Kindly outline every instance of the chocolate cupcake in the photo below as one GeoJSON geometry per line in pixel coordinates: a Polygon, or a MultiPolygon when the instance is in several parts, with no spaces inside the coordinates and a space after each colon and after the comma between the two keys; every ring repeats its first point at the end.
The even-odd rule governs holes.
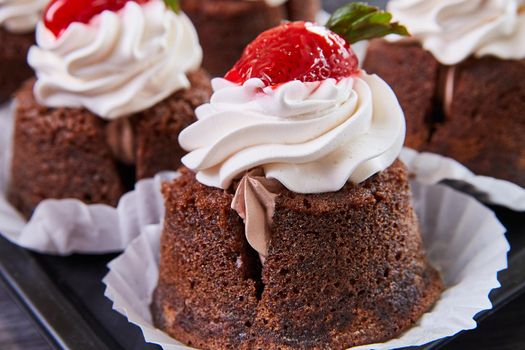
{"type": "Polygon", "coordinates": [[[122,194],[134,184],[135,180],[153,175],[158,171],[178,168],[183,152],[177,141],[178,132],[194,121],[194,108],[208,100],[210,92],[209,79],[206,72],[199,68],[202,54],[193,25],[183,13],[176,13],[160,0],[140,2],[129,1],[109,10],[69,1],[55,1],[50,4],[44,19],[37,27],[37,45],[30,49],[29,62],[36,71],[37,81],[29,81],[16,95],[17,101],[10,199],[28,217],[41,200],[49,198],[76,198],[88,203],[100,203],[115,205],[122,194]],[[75,13],[91,13],[89,18],[77,18],[75,13]]]}
{"type": "MultiPolygon", "coordinates": [[[[356,56],[344,38],[324,27],[307,22],[291,22],[265,32],[246,48],[242,57],[224,78],[213,79],[214,92],[211,102],[196,109],[198,121],[184,130],[179,137],[182,147],[191,152],[184,157],[180,177],[163,185],[166,210],[162,237],[159,278],[151,306],[156,326],[187,345],[205,349],[310,349],[343,348],[382,341],[395,337],[413,325],[436,301],[443,287],[439,275],[427,262],[422,245],[418,222],[412,207],[407,170],[397,158],[404,140],[405,124],[401,108],[389,86],[377,76],[359,70],[356,56]]],[[[339,23],[334,29],[344,33],[349,23],[339,23]]],[[[356,8],[346,7],[348,18],[356,8]]]]}
{"type": "Polygon", "coordinates": [[[406,114],[408,123],[407,146],[423,151],[430,151],[451,157],[461,162],[477,174],[497,177],[525,186],[525,78],[525,3],[519,0],[505,1],[417,1],[395,0],[389,2],[389,8],[395,17],[406,24],[414,38],[390,41],[378,40],[370,44],[364,66],[367,71],[381,75],[394,89],[406,114]]]}
{"type": "Polygon", "coordinates": [[[320,8],[320,0],[181,0],[181,6],[195,24],[204,52],[203,66],[213,75],[222,76],[240,57],[244,48],[260,33],[279,24],[284,19],[297,20],[313,20],[320,8]]]}
{"type": "Polygon", "coordinates": [[[35,27],[41,12],[46,4],[46,0],[5,0],[0,3],[0,41],[3,45],[0,49],[0,103],[6,101],[16,89],[20,87],[21,83],[30,77],[33,73],[26,60],[28,50],[34,43],[34,35],[35,27]]]}

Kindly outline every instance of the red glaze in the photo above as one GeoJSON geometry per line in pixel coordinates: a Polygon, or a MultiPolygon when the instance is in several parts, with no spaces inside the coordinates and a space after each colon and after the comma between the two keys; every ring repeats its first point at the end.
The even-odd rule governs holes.
{"type": "Polygon", "coordinates": [[[264,32],[246,47],[241,58],[225,76],[227,80],[240,84],[251,78],[261,78],[267,85],[272,86],[295,80],[306,82],[320,81],[329,78],[339,79],[356,74],[359,70],[357,57],[348,44],[342,37],[322,26],[308,22],[290,22],[264,32]]]}
{"type": "Polygon", "coordinates": [[[79,22],[87,24],[94,16],[106,10],[115,12],[121,9],[129,1],[134,1],[140,4],[148,2],[150,0],[51,0],[44,12],[44,22],[47,28],[50,30],[58,37],[66,30],[71,23],[75,22],[79,22]]]}

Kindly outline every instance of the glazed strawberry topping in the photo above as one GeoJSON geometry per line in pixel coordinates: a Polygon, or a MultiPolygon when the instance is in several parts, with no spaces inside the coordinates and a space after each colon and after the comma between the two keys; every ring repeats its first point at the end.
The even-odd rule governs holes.
{"type": "Polygon", "coordinates": [[[130,1],[134,1],[140,4],[148,2],[150,0],[51,0],[44,13],[44,22],[47,28],[54,33],[56,37],[59,37],[68,27],[71,23],[75,22],[88,23],[95,16],[106,10],[115,12],[123,8],[126,3],[130,1]]]}
{"type": "Polygon", "coordinates": [[[294,80],[306,82],[320,81],[329,78],[339,79],[353,75],[359,71],[357,58],[347,42],[340,36],[322,26],[308,22],[291,22],[279,26],[263,33],[247,46],[241,58],[225,76],[227,80],[240,84],[251,78],[259,78],[269,85],[276,85],[294,80]]]}

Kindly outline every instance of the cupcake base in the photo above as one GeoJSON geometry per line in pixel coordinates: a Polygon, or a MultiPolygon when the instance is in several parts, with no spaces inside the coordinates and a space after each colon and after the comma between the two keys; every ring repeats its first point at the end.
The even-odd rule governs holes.
{"type": "Polygon", "coordinates": [[[436,93],[438,84],[439,64],[428,51],[424,51],[416,42],[390,43],[384,40],[372,40],[369,45],[363,67],[370,74],[377,74],[389,84],[395,92],[406,118],[406,134],[405,145],[415,149],[422,149],[429,140],[436,102],[436,93]]]}
{"type": "Polygon", "coordinates": [[[435,125],[435,130],[429,143],[425,150],[445,155],[453,158],[465,165],[476,174],[493,176],[510,181],[525,187],[525,60],[517,61],[510,60],[506,61],[491,57],[486,57],[479,59],[471,58],[455,67],[454,80],[454,94],[449,113],[445,115],[444,121],[435,125]]]}
{"type": "MultiPolygon", "coordinates": [[[[399,337],[386,342],[361,346],[354,349],[368,350],[373,349],[381,350],[396,349],[418,346],[477,327],[474,317],[480,312],[492,308],[488,293],[501,286],[497,279],[498,272],[506,268],[509,245],[505,238],[505,228],[500,224],[492,211],[474,199],[442,185],[423,185],[411,179],[414,207],[418,216],[428,259],[439,269],[446,287],[433,307],[419,319],[417,323],[399,337]]],[[[109,271],[103,281],[106,286],[105,295],[113,304],[113,308],[141,330],[147,343],[157,344],[164,349],[193,350],[153,326],[150,305],[157,282],[159,269],[161,225],[142,226],[141,234],[134,241],[127,245],[126,250],[108,265],[109,271]]],[[[140,206],[139,217],[149,213],[149,206],[140,206]]]]}
{"type": "Polygon", "coordinates": [[[29,217],[38,203],[45,199],[76,198],[88,203],[100,203],[116,205],[124,190],[114,161],[106,141],[104,130],[105,122],[86,110],[82,109],[60,108],[52,109],[41,106],[35,101],[32,88],[35,81],[30,80],[16,93],[16,117],[14,133],[14,142],[9,200],[24,216],[29,217]]]}
{"type": "Polygon", "coordinates": [[[86,203],[100,203],[115,206],[123,193],[131,188],[137,179],[152,176],[159,171],[176,169],[180,164],[180,158],[183,152],[176,139],[180,131],[195,120],[194,108],[208,100],[211,93],[208,76],[203,70],[188,74],[192,88],[177,92],[142,113],[109,123],[85,109],[77,108],[49,108],[39,105],[35,100],[32,89],[34,81],[27,82],[16,94],[16,101],[12,174],[9,197],[14,206],[28,218],[41,200],[71,198],[81,200],[86,203]]]}
{"type": "Polygon", "coordinates": [[[243,222],[230,205],[234,194],[199,184],[191,172],[183,170],[181,177],[163,187],[166,204],[165,226],[162,238],[159,282],[153,298],[152,310],[156,326],[188,345],[206,349],[244,348],[285,349],[340,348],[383,341],[397,336],[416,322],[434,303],[443,288],[438,274],[426,261],[416,218],[411,205],[407,171],[400,161],[360,185],[348,184],[336,193],[303,195],[283,189],[276,199],[268,255],[263,266],[245,239],[243,222]]]}

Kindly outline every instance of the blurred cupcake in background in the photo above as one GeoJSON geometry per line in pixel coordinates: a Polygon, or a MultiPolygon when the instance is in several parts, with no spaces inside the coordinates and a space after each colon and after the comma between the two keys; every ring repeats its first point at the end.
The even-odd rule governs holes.
{"type": "Polygon", "coordinates": [[[181,0],[181,6],[183,10],[191,19],[196,26],[204,53],[203,67],[215,76],[223,76],[227,71],[240,57],[244,48],[262,32],[279,24],[284,20],[312,20],[321,8],[320,0],[181,0]]]}
{"type": "Polygon", "coordinates": [[[373,40],[369,47],[363,67],[369,72],[379,74],[391,85],[399,99],[407,119],[407,134],[406,145],[421,151],[429,151],[451,157],[462,163],[475,173],[500,178],[525,187],[525,79],[525,0],[393,0],[388,3],[388,8],[395,18],[405,24],[412,35],[411,39],[373,40]]]}
{"type": "Polygon", "coordinates": [[[11,202],[28,218],[42,200],[73,198],[88,204],[97,203],[116,205],[122,194],[133,187],[136,180],[155,175],[159,171],[176,169],[185,153],[179,146],[177,138],[180,131],[195,120],[194,108],[208,100],[211,92],[208,74],[201,68],[202,52],[195,29],[189,18],[170,1],[153,0],[120,1],[54,0],[46,8],[43,20],[38,23],[36,37],[37,44],[29,52],[28,61],[35,70],[37,79],[28,81],[16,94],[15,122],[10,195],[11,202]]]}
{"type": "Polygon", "coordinates": [[[41,13],[47,2],[46,0],[0,0],[0,43],[2,44],[0,50],[0,103],[6,101],[22,82],[32,75],[32,71],[28,65],[26,59],[28,50],[34,43],[34,36],[35,28],[41,13]]]}

